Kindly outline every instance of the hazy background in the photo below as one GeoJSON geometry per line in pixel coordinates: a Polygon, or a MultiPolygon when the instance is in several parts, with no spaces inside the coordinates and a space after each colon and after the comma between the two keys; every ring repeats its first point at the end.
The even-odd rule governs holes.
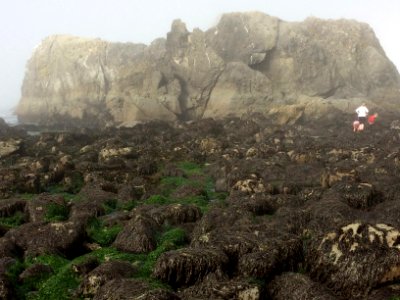
{"type": "Polygon", "coordinates": [[[398,30],[400,26],[400,0],[274,0],[84,0],[0,0],[0,116],[12,110],[18,103],[26,64],[34,49],[46,36],[54,34],[69,34],[87,37],[99,38],[110,41],[130,42],[147,44],[159,37],[165,37],[173,20],[179,18],[186,23],[188,30],[192,31],[195,27],[205,30],[217,24],[222,13],[242,11],[260,11],[287,21],[301,21],[310,16],[333,19],[344,18],[353,19],[367,23],[373,28],[387,55],[399,70],[400,64],[400,39],[398,30]]]}

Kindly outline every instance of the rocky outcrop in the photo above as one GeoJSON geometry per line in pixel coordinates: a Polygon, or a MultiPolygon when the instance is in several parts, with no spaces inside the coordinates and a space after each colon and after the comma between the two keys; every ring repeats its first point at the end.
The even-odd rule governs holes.
{"type": "Polygon", "coordinates": [[[60,35],[47,37],[35,51],[28,63],[17,113],[20,121],[54,125],[68,125],[103,126],[128,126],[139,122],[153,120],[190,120],[208,117],[219,118],[229,115],[240,116],[254,111],[273,116],[277,123],[292,123],[300,119],[325,117],[327,110],[332,112],[351,111],[363,100],[372,108],[398,110],[400,78],[396,69],[386,56],[371,28],[366,24],[350,20],[325,20],[309,18],[302,22],[286,22],[259,12],[224,14],[217,25],[204,32],[199,29],[189,32],[181,20],[174,21],[166,39],[160,38],[148,45],[127,43],[112,43],[100,40],[60,35]]]}

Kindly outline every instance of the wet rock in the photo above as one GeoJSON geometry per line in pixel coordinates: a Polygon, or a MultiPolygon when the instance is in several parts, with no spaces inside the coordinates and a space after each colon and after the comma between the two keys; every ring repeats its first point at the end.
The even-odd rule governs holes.
{"type": "Polygon", "coordinates": [[[14,169],[15,170],[5,169],[1,169],[0,172],[0,180],[2,184],[1,183],[0,190],[0,197],[3,198],[7,198],[11,196],[12,194],[13,189],[14,191],[18,180],[18,170],[14,169]]]}
{"type": "Polygon", "coordinates": [[[280,207],[293,206],[299,207],[305,203],[297,197],[290,195],[272,195],[260,193],[256,194],[249,195],[241,193],[237,193],[231,192],[229,196],[226,200],[229,204],[233,206],[252,213],[255,215],[271,215],[275,213],[280,207]]]}
{"type": "Polygon", "coordinates": [[[183,299],[219,299],[258,300],[263,299],[264,290],[261,284],[254,282],[254,283],[244,279],[236,278],[229,280],[224,280],[218,279],[212,276],[210,276],[198,284],[182,290],[179,292],[179,296],[183,299]]]}
{"type": "Polygon", "coordinates": [[[87,274],[100,265],[100,261],[95,257],[89,256],[83,261],[78,263],[73,264],[71,267],[74,272],[82,276],[86,275],[87,274]]]}
{"type": "Polygon", "coordinates": [[[159,226],[155,220],[149,216],[145,214],[137,214],[127,223],[123,229],[117,236],[113,244],[118,250],[124,251],[132,253],[146,253],[154,250],[157,247],[155,235],[159,227],[159,226]]]}
{"type": "Polygon", "coordinates": [[[84,278],[79,287],[79,294],[85,296],[92,296],[96,294],[102,286],[111,280],[131,277],[136,272],[136,268],[134,268],[130,263],[123,261],[119,261],[115,260],[113,261],[105,262],[88,273],[84,278]]]}
{"type": "Polygon", "coordinates": [[[41,192],[42,188],[39,175],[34,173],[22,171],[19,175],[19,179],[17,185],[16,183],[16,188],[19,192],[24,193],[31,193],[35,194],[41,192]]]}
{"type": "Polygon", "coordinates": [[[10,227],[6,225],[0,224],[0,237],[3,236],[4,236],[4,235],[10,228],[10,227]]]}
{"type": "Polygon", "coordinates": [[[370,295],[366,298],[367,300],[384,299],[395,299],[399,296],[400,292],[400,286],[398,283],[394,283],[386,286],[380,287],[371,291],[370,295]]]}
{"type": "Polygon", "coordinates": [[[70,210],[69,221],[85,226],[91,218],[101,216],[105,214],[105,210],[104,206],[102,206],[101,202],[92,201],[88,200],[83,200],[85,201],[74,203],[72,204],[70,210]]]}
{"type": "Polygon", "coordinates": [[[16,198],[12,199],[4,199],[0,201],[0,217],[9,217],[13,215],[17,212],[23,212],[25,208],[27,202],[24,200],[16,198]]]}
{"type": "Polygon", "coordinates": [[[140,185],[135,182],[130,183],[132,184],[124,184],[118,188],[118,204],[123,205],[133,201],[141,199],[145,191],[145,189],[144,185],[140,185]]]}
{"type": "Polygon", "coordinates": [[[383,223],[379,224],[357,223],[355,222],[342,227],[338,230],[327,233],[319,241],[315,241],[310,249],[306,254],[312,277],[325,284],[333,291],[350,299],[365,299],[372,289],[381,285],[391,282],[400,278],[400,251],[399,247],[400,235],[399,231],[395,228],[387,225],[383,223]]]}
{"type": "Polygon", "coordinates": [[[108,148],[104,148],[99,151],[99,160],[104,162],[105,161],[109,160],[115,157],[128,157],[134,154],[135,152],[133,148],[132,147],[128,147],[116,148],[106,147],[108,148]]]}
{"type": "Polygon", "coordinates": [[[17,140],[12,139],[8,140],[0,140],[0,158],[2,158],[8,156],[17,152],[21,149],[22,143],[21,145],[22,141],[21,140],[17,140]]]}
{"type": "Polygon", "coordinates": [[[196,226],[193,233],[193,243],[197,244],[206,243],[210,242],[211,233],[220,229],[228,229],[237,227],[241,225],[247,225],[252,224],[251,220],[252,216],[249,212],[245,212],[241,210],[231,208],[225,209],[218,207],[216,207],[206,213],[199,221],[196,226]]]}
{"type": "Polygon", "coordinates": [[[140,299],[151,300],[180,300],[181,298],[175,293],[171,291],[159,288],[157,289],[155,289],[147,291],[136,297],[140,299]]]}
{"type": "Polygon", "coordinates": [[[12,283],[9,278],[8,273],[12,267],[16,264],[16,260],[10,257],[5,256],[1,258],[0,259],[0,298],[3,299],[10,300],[15,299],[16,296],[12,283]]]}
{"type": "Polygon", "coordinates": [[[23,282],[36,279],[41,278],[49,277],[53,272],[53,270],[50,266],[42,264],[33,264],[33,265],[24,270],[18,277],[19,280],[23,282]]]}
{"type": "Polygon", "coordinates": [[[349,170],[345,170],[341,169],[341,170],[336,169],[334,170],[329,170],[325,172],[321,175],[321,186],[325,188],[327,187],[331,187],[334,183],[343,181],[347,181],[354,182],[358,181],[358,175],[357,171],[353,169],[349,170]]]}
{"type": "Polygon", "coordinates": [[[69,193],[74,194],[78,193],[82,187],[83,183],[83,176],[81,172],[73,170],[65,172],[63,178],[61,182],[62,187],[62,191],[69,193]]]}
{"type": "Polygon", "coordinates": [[[267,286],[267,293],[271,300],[287,300],[310,299],[321,299],[332,300],[339,299],[332,294],[327,288],[320,284],[311,280],[307,275],[296,273],[288,272],[274,278],[267,286]]]}
{"type": "Polygon", "coordinates": [[[14,258],[6,256],[2,256],[2,258],[0,258],[0,274],[4,275],[5,274],[9,271],[11,267],[15,265],[17,262],[14,258]]]}
{"type": "Polygon", "coordinates": [[[259,229],[254,223],[254,217],[248,212],[242,211],[239,209],[229,209],[225,210],[213,209],[203,217],[193,230],[191,244],[192,247],[216,247],[224,252],[231,260],[235,261],[241,256],[258,248],[260,242],[259,229]]]}
{"type": "Polygon", "coordinates": [[[37,197],[31,200],[26,202],[26,211],[30,222],[42,222],[46,220],[49,216],[52,210],[64,210],[66,214],[65,216],[67,219],[68,208],[65,200],[62,196],[47,194],[42,194],[37,197]]]}
{"type": "Polygon", "coordinates": [[[391,130],[400,130],[400,120],[395,120],[391,122],[390,127],[391,130]]]}
{"type": "Polygon", "coordinates": [[[151,175],[157,172],[158,169],[156,161],[154,161],[154,158],[145,157],[141,157],[138,162],[137,171],[139,175],[146,176],[151,175]]]}
{"type": "Polygon", "coordinates": [[[153,276],[174,287],[190,285],[195,283],[210,273],[215,273],[220,276],[222,276],[227,268],[229,261],[227,256],[220,250],[208,248],[185,248],[182,249],[166,252],[159,257],[153,271],[153,276]]]}
{"type": "Polygon", "coordinates": [[[340,189],[340,193],[344,199],[349,205],[350,207],[358,209],[365,209],[363,210],[369,209],[373,206],[383,201],[384,199],[381,193],[379,193],[373,185],[366,183],[362,183],[354,184],[343,184],[333,187],[336,189],[340,189]]]}
{"type": "Polygon", "coordinates": [[[296,270],[297,264],[303,260],[302,245],[301,239],[297,238],[288,238],[284,240],[272,240],[259,251],[246,254],[239,258],[239,271],[243,276],[247,276],[264,279],[273,277],[273,275],[286,270],[296,270]]]}
{"type": "Polygon", "coordinates": [[[368,221],[369,219],[371,223],[386,223],[396,228],[400,228],[400,205],[399,201],[395,200],[391,200],[393,201],[386,201],[379,204],[375,206],[375,208],[370,212],[368,216],[368,221]]]}
{"type": "Polygon", "coordinates": [[[204,138],[206,139],[202,139],[199,143],[199,148],[201,152],[202,153],[208,155],[220,152],[221,150],[221,144],[217,139],[213,138],[204,138]]]}
{"type": "Polygon", "coordinates": [[[33,223],[33,222],[24,224],[7,232],[4,237],[11,241],[14,244],[22,251],[25,256],[34,256],[46,254],[63,254],[69,257],[76,255],[82,251],[82,245],[85,235],[85,231],[81,224],[66,221],[66,222],[42,223],[44,222],[33,223]]]}
{"type": "Polygon", "coordinates": [[[162,173],[163,176],[172,177],[186,177],[184,171],[175,164],[171,163],[169,163],[163,168],[162,173]]]}
{"type": "Polygon", "coordinates": [[[83,198],[88,199],[94,202],[105,202],[110,199],[116,198],[118,189],[115,183],[105,180],[100,174],[96,173],[87,173],[84,179],[85,183],[84,187],[80,191],[78,194],[83,198]]]}
{"type": "Polygon", "coordinates": [[[102,286],[100,288],[93,298],[95,300],[121,299],[132,300],[136,299],[151,300],[177,300],[182,299],[173,292],[161,289],[156,289],[150,290],[150,286],[145,282],[137,279],[133,279],[117,278],[109,281],[102,286]]]}
{"type": "Polygon", "coordinates": [[[10,197],[13,192],[17,191],[21,193],[36,193],[40,192],[41,188],[40,176],[30,171],[30,170],[19,167],[13,167],[11,168],[4,168],[0,169],[0,182],[2,183],[0,186],[0,197],[5,198],[10,197]]]}
{"type": "Polygon", "coordinates": [[[153,209],[149,213],[152,218],[160,225],[166,225],[164,224],[173,225],[177,225],[189,222],[196,222],[201,218],[202,214],[200,208],[195,205],[171,204],[173,205],[168,205],[153,209]]]}
{"type": "Polygon", "coordinates": [[[20,254],[20,249],[18,249],[17,245],[10,239],[6,237],[1,237],[0,240],[0,257],[18,257],[20,254]]]}
{"type": "Polygon", "coordinates": [[[315,199],[306,203],[305,208],[307,215],[308,222],[307,223],[306,228],[316,233],[325,233],[334,230],[340,226],[352,222],[352,220],[358,219],[360,215],[359,211],[351,207],[342,200],[340,193],[331,189],[330,189],[322,194],[320,199],[315,199]]]}
{"type": "Polygon", "coordinates": [[[235,183],[233,187],[233,189],[247,194],[262,193],[266,191],[264,184],[262,180],[263,179],[252,178],[250,179],[240,180],[235,183]]]}
{"type": "Polygon", "coordinates": [[[195,187],[188,185],[184,185],[179,187],[171,194],[172,197],[177,198],[182,198],[194,196],[206,196],[206,192],[205,190],[201,188],[195,187]]]}
{"type": "Polygon", "coordinates": [[[129,212],[127,211],[116,211],[103,216],[100,216],[99,219],[105,226],[111,226],[122,225],[124,226],[130,219],[131,218],[129,212]]]}

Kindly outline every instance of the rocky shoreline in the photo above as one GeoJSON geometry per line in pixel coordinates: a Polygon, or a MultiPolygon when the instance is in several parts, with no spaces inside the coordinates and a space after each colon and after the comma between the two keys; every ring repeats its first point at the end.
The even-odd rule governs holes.
{"type": "Polygon", "coordinates": [[[361,133],[351,132],[351,115],[342,115],[334,120],[278,126],[258,113],[241,118],[207,119],[181,123],[151,122],[130,128],[82,129],[55,132],[43,130],[36,136],[27,135],[27,127],[20,125],[12,127],[0,121],[0,299],[6,299],[303,299],[397,299],[400,294],[400,200],[398,191],[400,171],[400,122],[394,118],[384,117],[361,133]]]}

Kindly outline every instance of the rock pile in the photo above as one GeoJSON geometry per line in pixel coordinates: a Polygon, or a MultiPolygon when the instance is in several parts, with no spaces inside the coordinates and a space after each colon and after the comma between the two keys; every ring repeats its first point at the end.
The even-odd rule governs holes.
{"type": "Polygon", "coordinates": [[[205,119],[199,121],[175,123],[155,122],[117,129],[43,132],[33,136],[25,134],[22,127],[10,128],[3,124],[0,130],[0,144],[9,140],[9,130],[19,132],[19,147],[4,154],[0,161],[0,273],[1,299],[64,293],[67,298],[109,299],[113,297],[155,299],[384,299],[399,296],[400,254],[399,149],[400,134],[389,117],[359,133],[351,132],[351,115],[343,125],[338,123],[302,124],[279,126],[256,113],[247,118],[205,119]]]}

